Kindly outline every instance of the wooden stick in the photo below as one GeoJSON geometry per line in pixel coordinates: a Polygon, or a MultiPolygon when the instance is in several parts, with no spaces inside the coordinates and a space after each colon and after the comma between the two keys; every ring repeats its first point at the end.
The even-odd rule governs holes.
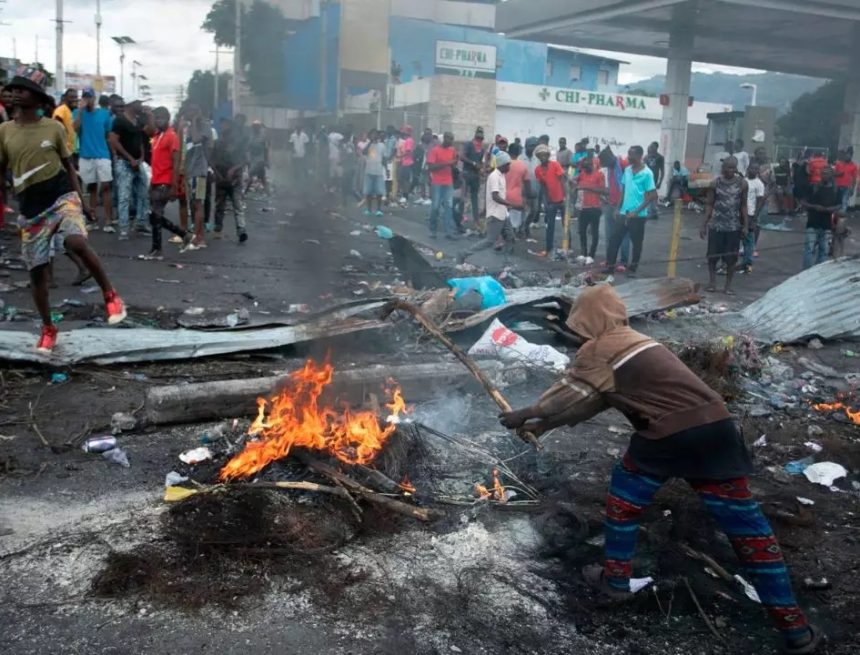
{"type": "Polygon", "coordinates": [[[734,586],[736,585],[735,578],[724,568],[708,555],[696,550],[684,543],[679,543],[678,547],[685,555],[691,558],[702,562],[706,564],[720,577],[727,582],[734,586]]]}
{"type": "Polygon", "coordinates": [[[382,506],[391,511],[397,513],[426,522],[433,520],[438,517],[438,513],[424,508],[420,508],[377,493],[360,484],[352,478],[328,465],[313,459],[305,454],[295,453],[298,458],[309,468],[333,480],[340,482],[348,490],[359,495],[366,500],[382,506]]]}
{"type": "Polygon", "coordinates": [[[718,632],[713,624],[702,608],[697,597],[687,579],[685,576],[683,579],[688,591],[696,606],[700,615],[711,632],[720,642],[725,642],[724,637],[718,632]]]}
{"type": "MultiPolygon", "coordinates": [[[[497,405],[504,413],[512,412],[512,407],[500,392],[494,386],[477,364],[457,346],[417,307],[405,301],[396,300],[389,303],[383,308],[381,317],[384,321],[393,311],[400,310],[409,313],[424,329],[441,343],[450,351],[466,366],[497,405]]],[[[521,430],[516,432],[520,437],[536,449],[541,451],[541,446],[537,438],[533,433],[521,430]]]]}

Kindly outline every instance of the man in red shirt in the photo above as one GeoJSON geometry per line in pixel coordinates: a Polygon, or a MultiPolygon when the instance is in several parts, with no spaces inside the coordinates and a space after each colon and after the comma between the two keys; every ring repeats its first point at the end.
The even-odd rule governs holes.
{"type": "Polygon", "coordinates": [[[807,166],[809,174],[810,182],[813,186],[820,184],[822,180],[822,171],[828,164],[827,159],[820,153],[812,155],[812,157],[808,162],[807,166]]]}
{"type": "Polygon", "coordinates": [[[445,132],[442,143],[432,148],[426,160],[430,178],[431,195],[430,232],[431,238],[436,238],[438,233],[438,218],[442,212],[442,221],[446,239],[455,240],[460,239],[453,218],[452,206],[453,196],[453,168],[458,163],[459,157],[453,146],[454,138],[452,132],[445,132]]]}
{"type": "Polygon", "coordinates": [[[851,199],[855,195],[858,178],[858,167],[852,160],[851,154],[846,149],[838,152],[838,159],[834,167],[835,179],[839,200],[843,211],[847,211],[851,199]]]}
{"type": "Polygon", "coordinates": [[[550,150],[548,146],[542,144],[537,147],[534,152],[540,163],[535,170],[535,176],[538,183],[544,189],[546,225],[546,249],[540,256],[552,258],[555,251],[554,242],[556,217],[562,215],[564,210],[566,178],[565,172],[557,161],[550,161],[550,150]]]}
{"type": "Polygon", "coordinates": [[[575,193],[581,194],[581,212],[579,218],[579,234],[582,254],[577,257],[577,261],[589,265],[593,264],[599,240],[600,221],[602,213],[601,198],[609,195],[604,175],[595,165],[593,158],[587,157],[581,161],[579,176],[573,181],[575,193]],[[590,228],[592,240],[590,249],[588,247],[588,232],[590,228]]]}
{"type": "Polygon", "coordinates": [[[164,228],[183,239],[183,247],[187,247],[193,239],[192,234],[177,226],[165,217],[164,212],[167,202],[178,199],[179,181],[180,143],[177,135],[170,125],[170,112],[164,107],[158,107],[154,112],[157,133],[151,138],[151,159],[152,175],[150,193],[151,210],[150,221],[152,232],[152,246],[150,254],[140,257],[147,260],[163,260],[161,230],[164,228]]]}

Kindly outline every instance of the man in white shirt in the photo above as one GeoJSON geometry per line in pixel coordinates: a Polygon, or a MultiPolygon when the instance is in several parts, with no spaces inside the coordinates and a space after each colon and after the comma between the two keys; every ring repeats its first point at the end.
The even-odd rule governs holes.
{"type": "Polygon", "coordinates": [[[747,169],[748,192],[747,197],[748,221],[748,229],[746,237],[742,241],[743,251],[742,260],[737,269],[741,273],[751,273],[756,244],[760,231],[758,220],[766,202],[766,187],[759,175],[760,165],[754,160],[747,169]]]}
{"type": "Polygon", "coordinates": [[[750,154],[744,150],[744,141],[740,139],[735,140],[734,155],[738,162],[738,171],[742,176],[746,174],[750,164],[750,154]]]}
{"type": "Polygon", "coordinates": [[[512,252],[514,240],[508,217],[509,209],[513,205],[506,200],[507,188],[505,174],[510,170],[511,158],[507,152],[500,151],[495,156],[496,167],[489,175],[486,182],[486,233],[485,238],[464,252],[460,254],[459,259],[460,263],[465,262],[468,257],[477,252],[495,246],[500,237],[504,237],[504,249],[506,253],[512,252]]]}
{"type": "Polygon", "coordinates": [[[305,163],[306,147],[310,140],[303,127],[299,126],[290,137],[290,141],[293,151],[294,166],[295,176],[300,179],[307,177],[307,167],[305,163]]]}

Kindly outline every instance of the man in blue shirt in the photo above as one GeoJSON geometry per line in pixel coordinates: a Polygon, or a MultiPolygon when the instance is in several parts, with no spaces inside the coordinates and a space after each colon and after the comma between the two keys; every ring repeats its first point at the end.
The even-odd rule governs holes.
{"type": "Polygon", "coordinates": [[[635,276],[639,261],[640,261],[649,205],[657,198],[657,193],[653,173],[643,162],[644,149],[640,146],[632,146],[628,151],[629,166],[624,170],[622,181],[622,191],[623,195],[618,218],[610,241],[609,256],[605,273],[614,273],[619,248],[624,238],[629,235],[633,245],[632,259],[627,269],[628,276],[635,276]]]}
{"type": "Polygon", "coordinates": [[[88,230],[96,229],[98,225],[96,213],[98,185],[102,186],[102,205],[105,216],[104,231],[113,233],[112,214],[111,183],[113,179],[111,157],[108,141],[108,135],[111,131],[112,117],[108,109],[109,97],[102,95],[99,100],[99,106],[95,107],[95,95],[92,88],[88,88],[83,91],[81,104],[75,116],[74,126],[79,136],[79,170],[83,183],[88,191],[89,206],[92,217],[92,224],[88,225],[88,230]]]}

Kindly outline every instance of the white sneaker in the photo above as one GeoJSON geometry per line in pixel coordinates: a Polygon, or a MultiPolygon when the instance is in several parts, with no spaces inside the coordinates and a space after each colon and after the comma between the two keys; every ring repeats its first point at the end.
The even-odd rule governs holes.
{"type": "Polygon", "coordinates": [[[594,259],[591,257],[585,257],[584,260],[584,264],[586,265],[590,265],[594,264],[594,259]]]}
{"type": "Polygon", "coordinates": [[[586,262],[586,257],[582,255],[576,257],[576,261],[581,264],[586,262]]]}
{"type": "MultiPolygon", "coordinates": [[[[193,243],[189,243],[180,249],[180,253],[182,253],[199,250],[201,248],[200,247],[196,245],[192,242],[193,243]]],[[[180,238],[180,242],[181,244],[181,240],[180,238]]]]}

